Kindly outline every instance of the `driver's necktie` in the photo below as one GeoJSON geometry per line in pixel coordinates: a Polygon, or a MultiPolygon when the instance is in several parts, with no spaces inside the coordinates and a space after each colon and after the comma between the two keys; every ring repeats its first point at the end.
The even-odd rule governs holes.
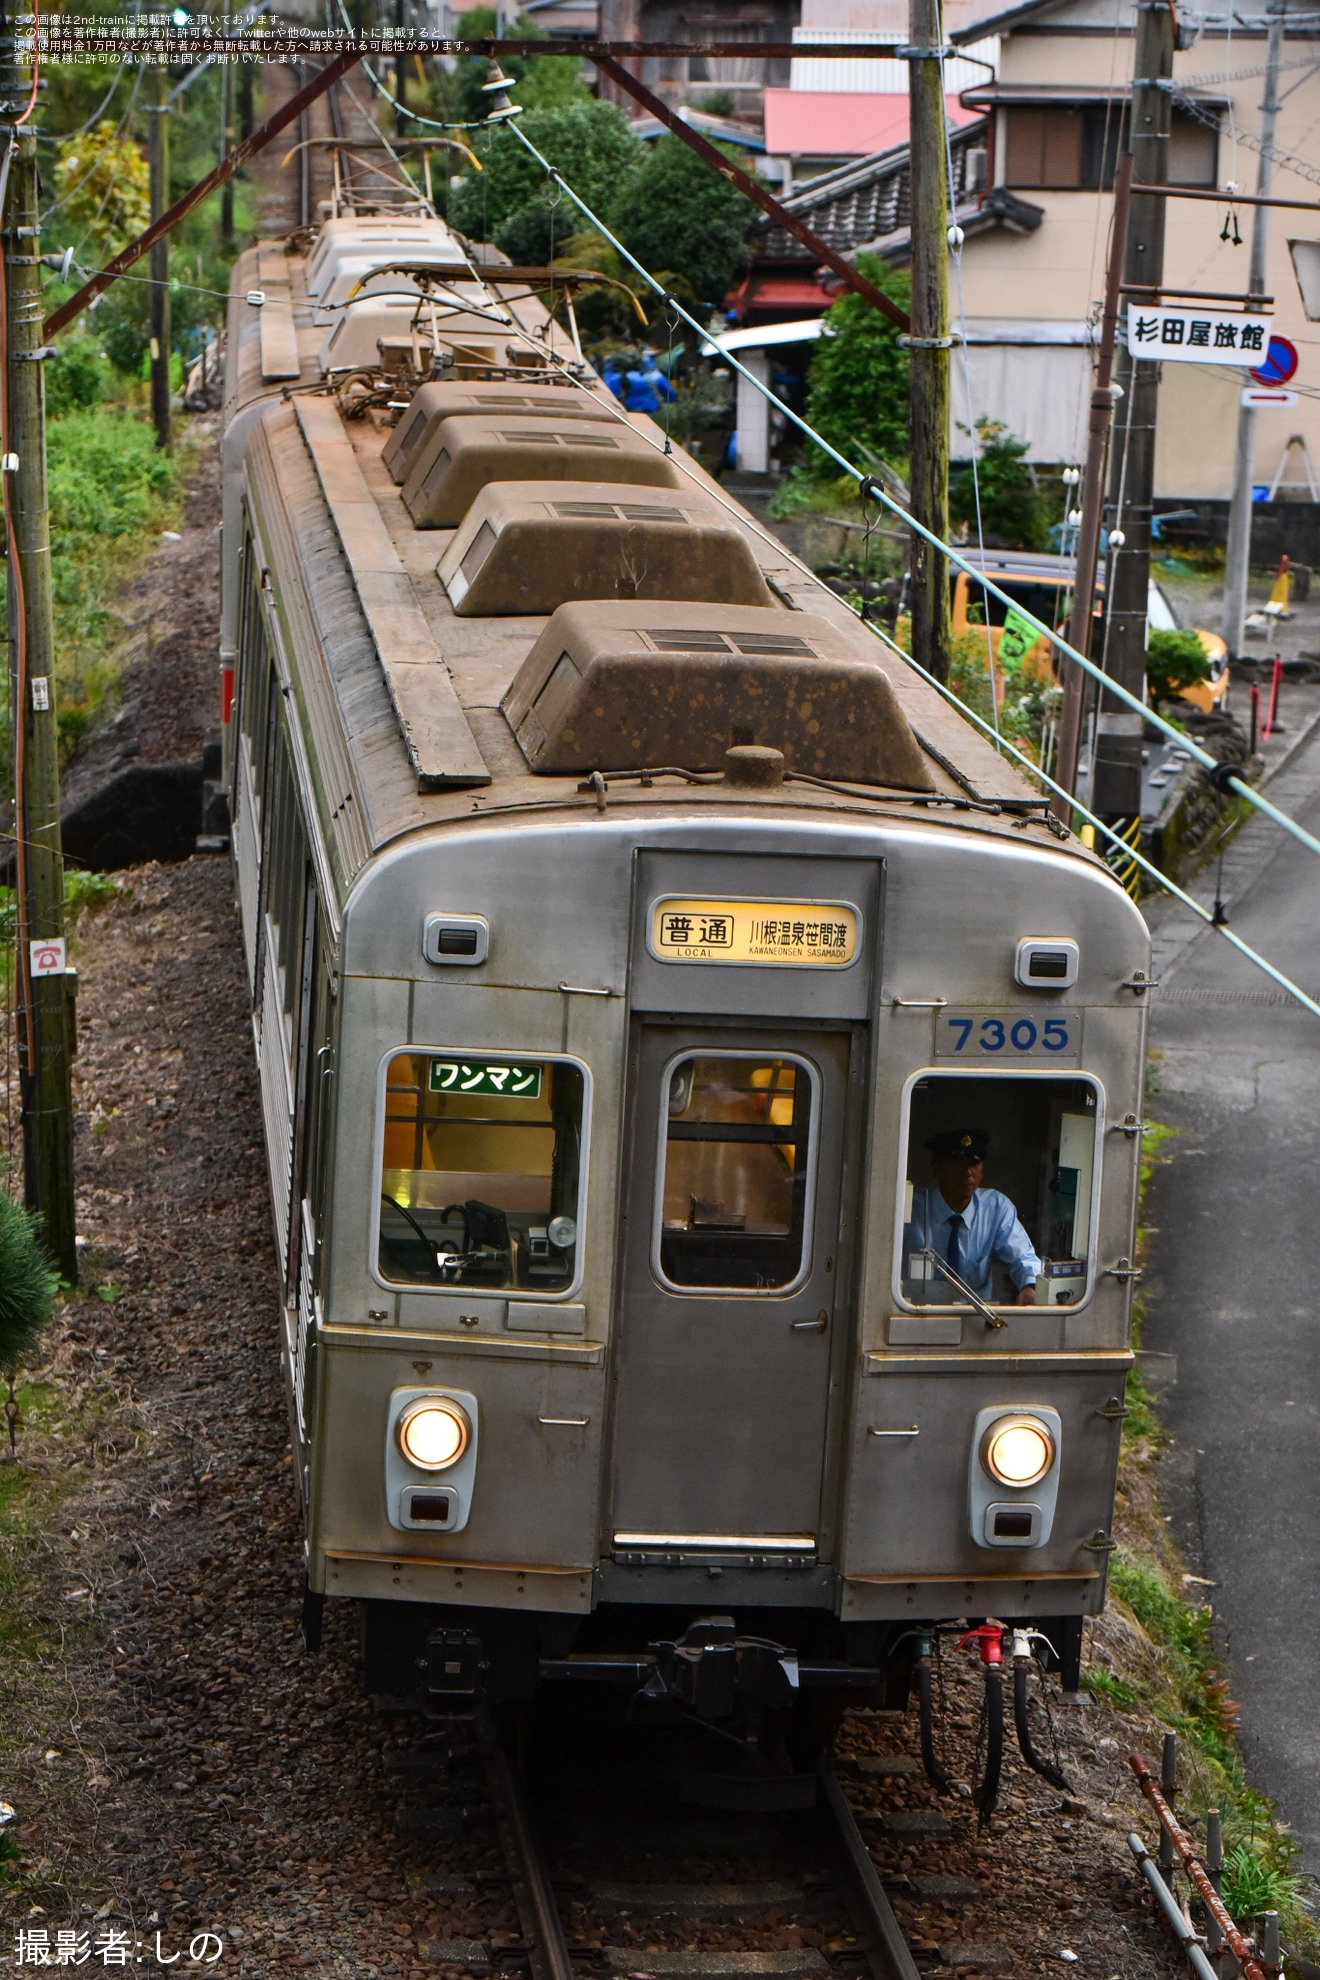
{"type": "Polygon", "coordinates": [[[949,1218],[949,1233],[946,1252],[946,1256],[951,1272],[965,1279],[966,1275],[963,1242],[963,1234],[965,1230],[965,1220],[961,1214],[956,1213],[949,1218]]]}

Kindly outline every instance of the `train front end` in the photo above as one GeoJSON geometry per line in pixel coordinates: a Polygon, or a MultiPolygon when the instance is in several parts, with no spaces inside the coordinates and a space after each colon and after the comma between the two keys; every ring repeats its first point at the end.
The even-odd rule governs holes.
{"type": "Polygon", "coordinates": [[[1068,1659],[1103,1598],[1128,1349],[1147,949],[1141,918],[1097,863],[1059,850],[1040,830],[974,830],[947,812],[890,822],[806,808],[787,792],[704,786],[697,802],[618,785],[569,817],[482,819],[388,853],[350,902],[345,921],[333,1227],[309,1463],[309,1588],[365,1603],[367,1680],[373,1692],[525,1696],[556,1679],[719,1703],[741,1662],[728,1643],[776,1645],[774,1690],[902,1689],[920,1625],[958,1618],[1034,1619],[1068,1659]],[[980,1155],[975,1191],[951,1249],[949,1148],[980,1155]],[[1004,1224],[987,1258],[978,1216],[1004,1224]]]}

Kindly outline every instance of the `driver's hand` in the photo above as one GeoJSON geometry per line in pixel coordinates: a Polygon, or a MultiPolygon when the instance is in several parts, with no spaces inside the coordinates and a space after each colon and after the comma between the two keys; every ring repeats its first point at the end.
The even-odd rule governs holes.
{"type": "Polygon", "coordinates": [[[1033,1282],[1017,1290],[1014,1303],[1019,1306],[1031,1306],[1035,1304],[1035,1286],[1033,1282]]]}

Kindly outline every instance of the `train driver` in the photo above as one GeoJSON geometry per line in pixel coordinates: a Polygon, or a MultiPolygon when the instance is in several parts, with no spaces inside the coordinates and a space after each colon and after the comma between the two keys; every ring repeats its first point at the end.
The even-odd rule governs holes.
{"type": "Polygon", "coordinates": [[[992,1297],[994,1259],[1007,1266],[1015,1305],[1034,1305],[1034,1286],[1042,1268],[1012,1201],[1002,1192],[981,1187],[990,1137],[984,1129],[952,1129],[930,1136],[924,1144],[930,1156],[935,1185],[914,1193],[911,1220],[904,1229],[903,1245],[912,1277],[926,1279],[939,1271],[934,1261],[922,1261],[930,1270],[913,1270],[924,1246],[934,1251],[985,1301],[992,1297]]]}

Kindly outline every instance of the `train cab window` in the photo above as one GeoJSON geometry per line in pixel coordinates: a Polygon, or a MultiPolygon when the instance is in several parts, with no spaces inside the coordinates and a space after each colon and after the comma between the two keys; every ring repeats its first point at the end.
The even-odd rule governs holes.
{"type": "Polygon", "coordinates": [[[660,1166],[660,1212],[656,1263],[659,1277],[675,1287],[781,1291],[801,1279],[806,1269],[807,1206],[813,1156],[815,1079],[806,1063],[784,1056],[699,1054],[682,1058],[670,1067],[660,1166]]]}
{"type": "Polygon", "coordinates": [[[989,1305],[1072,1305],[1084,1298],[1090,1286],[1093,1195],[1098,1162],[1096,1089],[1090,1081],[1076,1078],[930,1075],[918,1081],[911,1093],[906,1176],[897,1278],[903,1299],[911,1305],[969,1306],[968,1289],[989,1305]]]}
{"type": "Polygon", "coordinates": [[[385,1280],[403,1284],[525,1291],[544,1296],[568,1290],[575,1281],[582,1164],[585,1073],[569,1061],[405,1052],[392,1057],[386,1071],[377,1268],[385,1280]]]}

